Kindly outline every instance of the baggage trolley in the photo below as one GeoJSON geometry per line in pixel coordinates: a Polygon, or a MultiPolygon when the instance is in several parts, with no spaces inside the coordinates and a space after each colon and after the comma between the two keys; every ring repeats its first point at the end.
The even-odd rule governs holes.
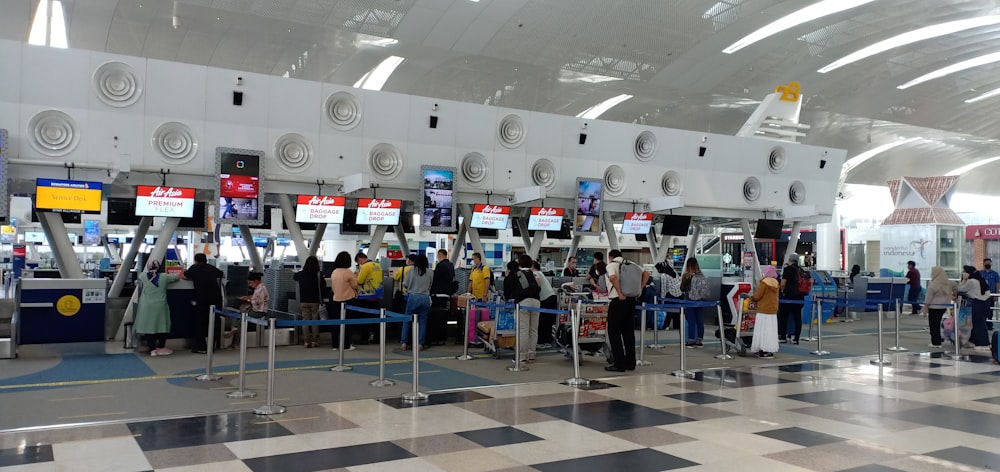
{"type": "MultiPolygon", "coordinates": [[[[579,314],[580,318],[580,326],[578,334],[578,344],[580,351],[591,356],[601,352],[606,343],[608,303],[588,302],[582,305],[583,312],[579,314]]],[[[569,315],[561,314],[554,328],[553,339],[559,351],[569,358],[573,358],[572,345],[572,323],[569,315]]],[[[565,309],[575,309],[576,305],[574,298],[565,309]]]]}
{"type": "MultiPolygon", "coordinates": [[[[738,312],[733,324],[725,326],[725,339],[727,351],[736,353],[742,357],[746,357],[752,343],[752,331],[755,325],[756,313],[756,304],[748,298],[744,299],[740,299],[737,308],[738,312]]],[[[717,330],[716,336],[720,337],[717,330]]]]}
{"type": "Polygon", "coordinates": [[[484,352],[491,354],[495,358],[499,358],[501,354],[501,349],[508,349],[512,351],[516,348],[516,337],[514,313],[514,308],[512,304],[501,308],[496,308],[491,311],[491,321],[481,321],[476,324],[476,330],[478,338],[483,344],[484,352]]]}

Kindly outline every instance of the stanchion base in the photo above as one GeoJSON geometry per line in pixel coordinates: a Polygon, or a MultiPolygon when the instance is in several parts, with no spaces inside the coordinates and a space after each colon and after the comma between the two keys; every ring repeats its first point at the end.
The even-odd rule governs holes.
{"type": "Polygon", "coordinates": [[[646,346],[646,347],[650,349],[661,349],[667,347],[666,345],[658,344],[650,344],[646,346]]]}
{"type": "Polygon", "coordinates": [[[902,352],[909,351],[909,349],[904,347],[898,346],[895,346],[886,348],[889,351],[902,352]]]}
{"type": "Polygon", "coordinates": [[[254,409],[254,413],[258,415],[268,415],[285,413],[288,409],[286,407],[279,405],[272,404],[268,405],[264,405],[254,409]]]}
{"type": "Polygon", "coordinates": [[[213,374],[203,374],[196,377],[195,376],[195,380],[200,381],[216,381],[221,380],[222,376],[221,375],[213,374]]]}
{"type": "Polygon", "coordinates": [[[376,379],[369,382],[369,385],[373,387],[382,387],[393,386],[397,383],[393,380],[389,379],[376,379]]]}
{"type": "Polygon", "coordinates": [[[830,353],[829,351],[821,350],[818,350],[810,352],[810,354],[821,356],[829,355],[830,353]]]}
{"type": "Polygon", "coordinates": [[[592,381],[588,379],[582,378],[569,378],[564,381],[564,384],[575,387],[580,386],[584,386],[589,385],[592,381]]]}
{"type": "Polygon", "coordinates": [[[819,338],[809,336],[808,337],[804,337],[800,338],[800,341],[809,342],[815,341],[819,338]]]}
{"type": "Polygon", "coordinates": [[[477,358],[473,356],[467,354],[465,355],[457,356],[456,359],[459,360],[473,360],[477,358]]]}
{"type": "Polygon", "coordinates": [[[339,372],[352,371],[353,367],[352,366],[342,365],[336,365],[338,366],[334,366],[329,369],[330,371],[339,372]]]}
{"type": "Polygon", "coordinates": [[[257,392],[248,390],[237,390],[226,393],[226,397],[229,398],[236,399],[253,398],[257,396],[257,392]]]}
{"type": "Polygon", "coordinates": [[[405,402],[412,403],[428,401],[429,397],[426,393],[420,392],[406,392],[401,395],[401,399],[405,402]]]}
{"type": "Polygon", "coordinates": [[[652,362],[647,360],[638,360],[636,363],[637,366],[647,366],[652,365],[652,362]]]}
{"type": "Polygon", "coordinates": [[[524,366],[515,364],[510,366],[506,367],[506,370],[513,372],[527,371],[530,370],[527,366],[524,366]]]}
{"type": "Polygon", "coordinates": [[[883,360],[877,359],[872,359],[869,364],[880,366],[885,366],[892,365],[892,362],[888,360],[882,359],[883,360]]]}
{"type": "Polygon", "coordinates": [[[953,353],[945,353],[944,356],[950,359],[955,360],[967,361],[970,360],[970,356],[962,354],[958,355],[957,355],[953,353]]]}
{"type": "Polygon", "coordinates": [[[671,371],[671,375],[678,377],[691,378],[695,378],[695,373],[691,371],[683,370],[677,370],[672,372],[671,371]]]}
{"type": "Polygon", "coordinates": [[[719,354],[714,356],[715,359],[727,360],[731,360],[734,359],[734,356],[727,354],[719,354]]]}

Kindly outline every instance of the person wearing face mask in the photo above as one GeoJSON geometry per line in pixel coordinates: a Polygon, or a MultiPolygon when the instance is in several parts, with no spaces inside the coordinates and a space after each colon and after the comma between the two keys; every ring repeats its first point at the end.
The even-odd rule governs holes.
{"type": "MultiPolygon", "coordinates": [[[[984,270],[978,271],[987,284],[987,289],[992,293],[1000,292],[1000,273],[992,270],[992,262],[991,258],[985,258],[983,261],[984,270]]],[[[988,300],[988,305],[987,320],[993,320],[993,308],[997,299],[991,296],[988,300]]],[[[987,330],[993,330],[993,323],[987,323],[987,330]]]]}

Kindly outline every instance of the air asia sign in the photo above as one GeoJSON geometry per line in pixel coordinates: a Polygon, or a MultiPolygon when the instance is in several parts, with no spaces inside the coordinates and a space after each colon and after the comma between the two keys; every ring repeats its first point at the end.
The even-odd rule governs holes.
{"type": "Polygon", "coordinates": [[[626,212],[621,232],[624,234],[647,234],[650,230],[653,219],[653,213],[646,213],[626,212]]]}
{"type": "Polygon", "coordinates": [[[187,188],[160,186],[137,186],[136,199],[136,216],[143,216],[189,218],[194,214],[195,188],[187,188]]]}
{"type": "Polygon", "coordinates": [[[539,207],[531,207],[528,223],[528,230],[559,231],[562,226],[562,222],[565,211],[563,208],[539,207]]]}
{"type": "Polygon", "coordinates": [[[340,224],[343,220],[346,198],[341,196],[302,195],[298,195],[295,221],[301,223],[317,223],[340,224]]]}
{"type": "Polygon", "coordinates": [[[510,206],[475,204],[471,223],[471,227],[476,228],[495,229],[500,230],[507,228],[510,212],[510,206]]]}
{"type": "Polygon", "coordinates": [[[966,227],[966,240],[984,239],[989,240],[995,240],[1000,239],[1000,225],[971,225],[966,227]]]}
{"type": "Polygon", "coordinates": [[[359,199],[357,213],[356,224],[367,225],[397,225],[399,222],[402,204],[402,200],[378,199],[359,199]]]}

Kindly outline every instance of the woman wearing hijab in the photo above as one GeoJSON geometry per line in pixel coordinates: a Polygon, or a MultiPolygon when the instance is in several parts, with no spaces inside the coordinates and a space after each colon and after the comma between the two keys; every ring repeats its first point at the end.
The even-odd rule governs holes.
{"type": "Polygon", "coordinates": [[[772,358],[779,349],[777,318],[779,291],[780,284],[777,279],[777,270],[771,264],[761,267],[762,277],[755,292],[750,298],[757,303],[757,311],[751,345],[751,351],[756,351],[758,356],[762,358],[772,358]]]}
{"type": "Polygon", "coordinates": [[[941,330],[941,324],[943,316],[947,309],[946,305],[951,304],[957,292],[957,284],[949,280],[944,269],[938,265],[931,268],[931,279],[928,285],[925,297],[925,303],[922,308],[922,313],[928,317],[928,325],[931,337],[931,348],[940,348],[943,341],[941,330]]]}
{"type": "Polygon", "coordinates": [[[974,345],[973,349],[979,351],[990,351],[990,344],[986,320],[989,308],[988,303],[990,293],[986,282],[975,267],[967,265],[963,267],[962,279],[958,287],[958,292],[965,292],[972,307],[972,330],[970,334],[970,340],[974,345]]]}
{"type": "Polygon", "coordinates": [[[852,266],[849,276],[849,285],[853,286],[854,284],[855,277],[860,274],[861,270],[860,265],[856,264],[852,266]]]}
{"type": "Polygon", "coordinates": [[[135,332],[144,335],[148,345],[150,356],[167,356],[174,352],[165,346],[171,327],[170,313],[166,295],[167,286],[179,280],[179,276],[175,275],[158,273],[159,265],[158,261],[150,261],[147,267],[147,271],[139,275],[138,282],[141,292],[134,324],[135,332]]]}

